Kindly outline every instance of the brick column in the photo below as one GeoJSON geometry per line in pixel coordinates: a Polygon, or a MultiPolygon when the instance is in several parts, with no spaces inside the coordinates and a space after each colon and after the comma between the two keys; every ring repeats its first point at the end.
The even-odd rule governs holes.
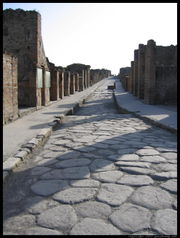
{"type": "Polygon", "coordinates": [[[79,91],[83,91],[84,89],[84,70],[82,70],[82,74],[79,75],[79,91]]]}
{"type": "Polygon", "coordinates": [[[60,71],[58,72],[59,74],[59,98],[63,99],[64,97],[64,71],[60,71]]]}
{"type": "Polygon", "coordinates": [[[64,94],[65,96],[69,96],[70,94],[70,72],[69,71],[65,71],[64,76],[64,94]]]}
{"type": "Polygon", "coordinates": [[[79,74],[77,73],[75,73],[75,91],[79,91],[79,74]]]}
{"type": "Polygon", "coordinates": [[[131,61],[131,65],[130,74],[130,80],[129,87],[129,91],[131,94],[133,90],[132,86],[133,82],[133,69],[134,61],[131,61]]]}
{"type": "Polygon", "coordinates": [[[133,91],[133,95],[137,96],[138,81],[138,50],[134,50],[134,74],[133,72],[134,76],[133,75],[134,79],[134,84],[133,91]]]}
{"type": "Polygon", "coordinates": [[[155,41],[151,40],[150,39],[147,43],[145,55],[145,77],[144,94],[144,102],[148,104],[153,104],[155,103],[154,99],[155,91],[155,49],[156,45],[155,41]]]}
{"type": "Polygon", "coordinates": [[[144,88],[145,72],[145,46],[143,44],[139,44],[138,57],[138,83],[137,96],[142,99],[144,98],[144,88]]]}
{"type": "Polygon", "coordinates": [[[75,92],[75,74],[73,73],[71,73],[70,78],[70,94],[74,94],[75,92]]]}

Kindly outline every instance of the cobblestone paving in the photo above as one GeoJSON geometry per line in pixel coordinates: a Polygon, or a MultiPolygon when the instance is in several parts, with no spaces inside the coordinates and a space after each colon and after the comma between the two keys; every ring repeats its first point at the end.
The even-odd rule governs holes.
{"type": "Polygon", "coordinates": [[[164,130],[152,126],[129,114],[118,114],[112,100],[112,92],[107,89],[107,84],[97,89],[75,115],[68,116],[64,124],[54,132],[44,147],[33,158],[21,165],[11,177],[4,188],[4,235],[12,234],[17,235],[142,235],[177,235],[177,163],[176,136],[164,130]]]}

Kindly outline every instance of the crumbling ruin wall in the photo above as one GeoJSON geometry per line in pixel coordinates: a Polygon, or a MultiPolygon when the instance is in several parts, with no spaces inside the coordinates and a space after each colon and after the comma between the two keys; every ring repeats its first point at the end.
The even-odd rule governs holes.
{"type": "Polygon", "coordinates": [[[18,98],[17,71],[17,62],[18,62],[16,57],[12,55],[8,54],[3,54],[3,124],[7,124],[6,123],[15,119],[18,118],[18,98]]]}
{"type": "MultiPolygon", "coordinates": [[[[128,77],[121,76],[122,80],[122,84],[125,89],[129,91],[134,95],[141,99],[144,99],[144,102],[148,104],[177,104],[177,46],[156,46],[156,42],[153,40],[148,40],[147,45],[139,44],[139,49],[134,51],[134,61],[131,62],[131,68],[130,73],[128,77]]],[[[124,67],[121,71],[123,72],[124,67]]]]}
{"type": "Polygon", "coordinates": [[[48,67],[44,51],[42,39],[41,34],[41,17],[39,13],[35,11],[25,11],[21,9],[14,10],[8,9],[3,11],[3,50],[7,51],[12,53],[18,57],[18,102],[19,106],[36,106],[47,105],[49,101],[49,88],[50,84],[49,79],[48,67]]]}

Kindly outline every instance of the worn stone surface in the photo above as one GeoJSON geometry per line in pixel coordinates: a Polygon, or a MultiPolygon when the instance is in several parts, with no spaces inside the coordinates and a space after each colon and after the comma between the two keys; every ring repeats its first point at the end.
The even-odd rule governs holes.
{"type": "Polygon", "coordinates": [[[108,224],[101,220],[92,218],[84,218],[82,221],[74,226],[70,233],[72,235],[118,235],[122,234],[117,228],[110,224],[108,224]]]}
{"type": "Polygon", "coordinates": [[[60,205],[60,206],[50,209],[49,209],[45,211],[39,215],[37,220],[37,224],[41,226],[53,229],[53,228],[57,228],[61,230],[71,229],[71,228],[77,221],[77,217],[75,212],[73,208],[69,205],[60,205]]]}
{"type": "Polygon", "coordinates": [[[81,180],[70,180],[70,185],[74,187],[99,187],[100,185],[99,181],[97,181],[93,179],[81,179],[83,180],[79,179],[81,180]]]}
{"type": "Polygon", "coordinates": [[[88,200],[94,197],[97,192],[97,189],[95,188],[69,188],[59,192],[55,194],[54,193],[53,199],[54,199],[63,203],[66,203],[71,204],[88,200]]]}
{"type": "Polygon", "coordinates": [[[166,189],[168,191],[172,192],[173,193],[177,193],[177,179],[171,179],[165,182],[160,184],[160,187],[166,189]]]}
{"type": "Polygon", "coordinates": [[[139,156],[135,154],[127,154],[129,153],[122,155],[112,155],[107,158],[114,161],[118,160],[119,162],[119,160],[122,161],[138,161],[139,160],[139,156]]]}
{"type": "Polygon", "coordinates": [[[100,219],[107,218],[111,213],[111,207],[108,205],[101,202],[93,201],[88,201],[77,205],[74,207],[77,215],[79,215],[83,217],[98,218],[102,218],[100,219]]]}
{"type": "Polygon", "coordinates": [[[97,196],[98,200],[102,202],[108,203],[110,205],[120,205],[130,196],[133,191],[134,190],[130,187],[124,185],[120,185],[111,183],[103,183],[101,187],[97,196]]]}
{"type": "Polygon", "coordinates": [[[29,213],[34,214],[39,214],[44,211],[48,209],[59,205],[59,203],[53,200],[49,200],[42,198],[44,197],[37,196],[36,197],[32,197],[28,199],[25,206],[29,212],[29,213]]]}
{"type": "Polygon", "coordinates": [[[154,149],[139,149],[141,150],[137,150],[136,153],[137,154],[142,156],[151,155],[158,155],[159,153],[160,152],[154,149]]]}
{"type": "Polygon", "coordinates": [[[24,229],[32,226],[35,225],[35,217],[32,215],[22,215],[20,216],[10,217],[6,222],[4,225],[4,230],[11,228],[11,230],[15,231],[16,232],[17,230],[17,233],[19,229],[23,229],[24,231],[24,229]]]}
{"type": "Polygon", "coordinates": [[[137,204],[145,207],[151,209],[158,209],[167,208],[171,208],[173,200],[172,196],[167,192],[157,187],[149,186],[143,186],[145,187],[141,187],[136,190],[131,197],[131,201],[137,204]]]}
{"type": "Polygon", "coordinates": [[[120,170],[127,172],[131,174],[140,174],[149,175],[154,174],[154,171],[153,170],[148,168],[134,167],[128,167],[122,166],[121,165],[120,170]]]}
{"type": "Polygon", "coordinates": [[[114,225],[118,227],[122,230],[126,232],[136,232],[142,229],[145,229],[150,228],[150,220],[152,215],[150,211],[147,209],[140,206],[135,205],[130,203],[123,203],[125,204],[121,205],[119,209],[112,213],[112,214],[110,217],[110,219],[114,225]]]}
{"type": "Polygon", "coordinates": [[[175,210],[171,209],[161,209],[163,210],[158,210],[155,214],[154,220],[153,220],[152,224],[152,228],[158,231],[160,234],[165,235],[177,235],[177,212],[175,210]]]}
{"type": "MultiPolygon", "coordinates": [[[[108,84],[113,81],[109,79],[93,93],[74,115],[69,115],[63,119],[63,123],[54,130],[42,149],[36,152],[30,160],[15,168],[16,172],[5,181],[3,211],[4,234],[23,235],[69,235],[73,234],[112,235],[169,235],[170,229],[174,230],[174,213],[167,211],[158,215],[158,211],[170,209],[176,212],[177,208],[176,182],[177,174],[176,166],[177,162],[176,153],[176,135],[148,124],[131,114],[119,114],[113,102],[112,91],[107,89],[108,84]],[[163,221],[167,215],[169,220],[163,221]],[[163,228],[164,224],[168,227],[163,228]]],[[[61,100],[60,106],[66,107],[61,100]]]]}
{"type": "Polygon", "coordinates": [[[141,186],[153,184],[154,182],[149,176],[145,175],[124,175],[122,178],[117,181],[117,183],[122,184],[133,186],[141,186]]]}
{"type": "Polygon", "coordinates": [[[41,227],[32,227],[34,228],[30,228],[25,231],[25,235],[63,235],[63,233],[59,231],[45,228],[41,227]]]}
{"type": "Polygon", "coordinates": [[[88,159],[82,158],[84,159],[74,159],[64,160],[55,164],[55,167],[58,168],[62,168],[73,167],[77,167],[87,165],[91,163],[92,162],[88,159]]]}
{"type": "Polygon", "coordinates": [[[63,190],[67,188],[68,187],[68,183],[66,181],[62,180],[41,180],[31,186],[31,189],[35,194],[44,196],[48,196],[54,194],[55,192],[63,190]]]}
{"type": "Polygon", "coordinates": [[[125,161],[119,161],[114,163],[116,164],[114,165],[120,166],[121,168],[121,166],[136,167],[146,168],[150,168],[150,163],[145,162],[141,162],[135,161],[137,162],[125,161]]]}
{"type": "Polygon", "coordinates": [[[94,160],[90,166],[90,168],[91,172],[95,172],[104,171],[111,170],[115,169],[115,167],[113,163],[111,161],[102,159],[97,159],[95,160],[94,160]]]}
{"type": "Polygon", "coordinates": [[[117,182],[118,179],[123,176],[123,172],[119,171],[104,171],[106,172],[102,172],[92,173],[92,177],[100,181],[104,182],[108,182],[112,183],[115,182],[113,183],[117,182]]]}

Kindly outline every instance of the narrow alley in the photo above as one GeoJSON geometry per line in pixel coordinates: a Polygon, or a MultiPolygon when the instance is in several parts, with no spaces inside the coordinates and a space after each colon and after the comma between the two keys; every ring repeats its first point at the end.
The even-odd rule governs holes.
{"type": "Polygon", "coordinates": [[[119,113],[113,100],[112,90],[107,89],[109,82],[108,80],[89,96],[86,101],[79,109],[75,115],[66,116],[63,123],[56,128],[45,145],[30,159],[23,162],[20,166],[16,168],[4,187],[4,235],[176,235],[177,226],[177,162],[176,135],[172,133],[149,124],[129,113],[119,113]]]}

